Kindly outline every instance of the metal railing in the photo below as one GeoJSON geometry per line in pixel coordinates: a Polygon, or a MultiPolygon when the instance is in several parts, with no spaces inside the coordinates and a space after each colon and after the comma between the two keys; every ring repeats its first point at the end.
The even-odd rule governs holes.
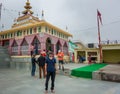
{"type": "MultiPolygon", "coordinates": [[[[116,44],[120,44],[120,40],[109,40],[105,41],[101,41],[102,46],[103,45],[107,45],[116,44]]],[[[93,43],[94,45],[93,49],[94,48],[99,48],[99,44],[98,43],[93,43]]]]}

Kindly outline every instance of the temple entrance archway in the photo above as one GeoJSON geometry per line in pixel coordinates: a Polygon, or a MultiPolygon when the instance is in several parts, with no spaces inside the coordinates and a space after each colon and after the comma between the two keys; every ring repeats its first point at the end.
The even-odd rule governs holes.
{"type": "Polygon", "coordinates": [[[61,51],[61,44],[59,40],[58,41],[56,45],[56,52],[57,54],[60,49],[61,51]]]}
{"type": "Polygon", "coordinates": [[[35,37],[33,40],[31,44],[34,46],[34,52],[35,54],[39,54],[39,53],[41,49],[41,47],[40,42],[36,36],[35,37]]]}
{"type": "Polygon", "coordinates": [[[52,51],[52,43],[50,38],[47,38],[46,41],[46,51],[52,51]]]}

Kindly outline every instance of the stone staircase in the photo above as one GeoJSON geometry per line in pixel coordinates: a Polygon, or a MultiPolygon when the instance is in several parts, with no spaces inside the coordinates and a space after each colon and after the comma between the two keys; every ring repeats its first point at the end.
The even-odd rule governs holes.
{"type": "Polygon", "coordinates": [[[4,47],[0,46],[0,68],[4,68],[8,67],[6,68],[10,67],[10,62],[11,60],[7,47],[4,47]]]}

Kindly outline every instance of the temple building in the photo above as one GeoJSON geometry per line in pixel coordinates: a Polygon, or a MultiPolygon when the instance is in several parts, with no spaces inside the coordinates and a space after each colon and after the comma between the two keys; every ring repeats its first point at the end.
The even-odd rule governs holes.
{"type": "MultiPolygon", "coordinates": [[[[59,49],[63,51],[65,55],[68,55],[68,38],[73,36],[71,34],[49,23],[43,19],[39,19],[38,17],[33,16],[33,11],[32,13],[31,8],[29,0],[27,0],[25,7],[24,5],[25,10],[21,13],[24,15],[18,17],[15,22],[12,26],[12,28],[8,30],[2,31],[0,33],[0,45],[5,46],[7,46],[9,50],[10,55],[13,56],[17,56],[30,55],[30,49],[31,45],[37,45],[38,47],[38,52],[40,52],[44,50],[49,50],[53,51],[55,55],[56,55],[59,49]]],[[[42,15],[43,16],[44,16],[43,12],[42,15]]]]}

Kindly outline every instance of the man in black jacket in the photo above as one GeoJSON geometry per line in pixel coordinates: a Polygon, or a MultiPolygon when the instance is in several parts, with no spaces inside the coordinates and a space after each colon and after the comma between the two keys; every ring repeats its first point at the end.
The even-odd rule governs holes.
{"type": "Polygon", "coordinates": [[[37,62],[35,56],[37,56],[33,54],[31,60],[32,65],[31,76],[35,77],[36,65],[37,62]]]}
{"type": "Polygon", "coordinates": [[[45,79],[45,58],[42,54],[41,52],[41,54],[37,61],[38,61],[39,69],[39,76],[40,80],[42,77],[42,73],[43,71],[43,76],[45,79]]]}

